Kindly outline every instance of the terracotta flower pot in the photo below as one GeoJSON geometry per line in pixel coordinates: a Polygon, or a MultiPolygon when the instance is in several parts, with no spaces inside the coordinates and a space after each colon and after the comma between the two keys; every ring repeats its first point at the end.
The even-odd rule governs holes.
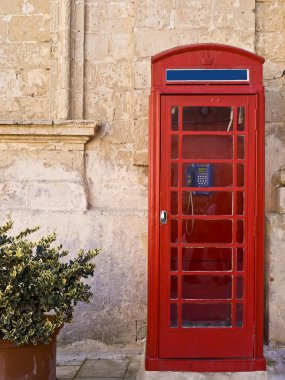
{"type": "Polygon", "coordinates": [[[30,344],[17,346],[14,342],[5,340],[0,340],[0,380],[56,380],[56,340],[57,332],[52,337],[52,341],[48,344],[39,343],[36,345],[30,344]]]}

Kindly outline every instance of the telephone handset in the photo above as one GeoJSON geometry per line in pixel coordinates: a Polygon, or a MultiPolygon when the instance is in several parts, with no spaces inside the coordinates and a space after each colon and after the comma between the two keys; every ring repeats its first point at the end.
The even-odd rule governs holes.
{"type": "MultiPolygon", "coordinates": [[[[213,185],[213,169],[212,164],[191,164],[186,166],[186,186],[189,187],[197,187],[201,188],[208,187],[212,187],[213,185]]],[[[209,195],[212,193],[210,192],[205,190],[200,190],[198,191],[193,191],[193,195],[209,195]]]]}

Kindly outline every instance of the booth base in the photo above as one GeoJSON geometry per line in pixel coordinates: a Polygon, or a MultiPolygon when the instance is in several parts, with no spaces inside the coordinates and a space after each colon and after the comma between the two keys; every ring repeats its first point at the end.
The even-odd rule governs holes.
{"type": "Polygon", "coordinates": [[[196,379],[203,380],[263,380],[268,380],[268,376],[266,371],[246,372],[223,373],[219,372],[205,373],[191,372],[193,373],[185,372],[169,372],[149,371],[141,370],[137,376],[137,380],[198,380],[196,379]]]}
{"type": "Polygon", "coordinates": [[[263,371],[223,372],[187,372],[165,371],[145,371],[145,354],[143,354],[141,363],[140,368],[137,375],[136,380],[199,380],[250,380],[269,380],[267,371],[263,371]]]}

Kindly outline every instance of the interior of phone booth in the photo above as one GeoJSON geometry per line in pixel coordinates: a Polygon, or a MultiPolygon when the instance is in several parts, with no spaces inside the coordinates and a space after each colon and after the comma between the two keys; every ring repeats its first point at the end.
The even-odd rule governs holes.
{"type": "MultiPolygon", "coordinates": [[[[183,107],[172,107],[171,114],[171,185],[170,206],[172,218],[170,226],[171,230],[171,243],[181,243],[182,269],[185,274],[182,278],[182,299],[214,299],[232,299],[232,275],[206,275],[202,272],[225,272],[233,270],[232,265],[233,261],[232,254],[236,255],[236,270],[243,271],[243,247],[234,249],[225,245],[234,242],[242,244],[244,239],[244,220],[237,220],[233,229],[233,220],[227,216],[233,215],[244,216],[244,176],[245,136],[244,107],[238,107],[185,106],[183,107]],[[179,228],[179,220],[174,218],[177,214],[182,214],[181,232],[179,228]],[[181,205],[179,210],[179,196],[177,188],[181,190],[181,205]],[[218,216],[218,219],[207,219],[201,216],[218,216]],[[191,274],[191,272],[201,272],[201,274],[191,274]],[[192,246],[187,247],[187,243],[191,242],[192,246]],[[182,119],[178,116],[182,111],[182,119]],[[179,177],[179,170],[183,171],[179,177]],[[197,246],[192,245],[197,242],[197,246]]],[[[227,303],[194,303],[182,304],[182,327],[200,327],[213,326],[226,327],[231,325],[231,306],[227,303]]],[[[177,270],[178,260],[178,249],[174,245],[171,249],[171,272],[177,270]]],[[[177,276],[171,276],[171,299],[176,299],[178,290],[177,276]]],[[[236,288],[237,298],[243,298],[243,277],[237,277],[236,288]]],[[[242,325],[243,305],[238,303],[236,313],[236,325],[242,325]]],[[[172,303],[171,308],[171,323],[177,323],[177,310],[172,303]]]]}

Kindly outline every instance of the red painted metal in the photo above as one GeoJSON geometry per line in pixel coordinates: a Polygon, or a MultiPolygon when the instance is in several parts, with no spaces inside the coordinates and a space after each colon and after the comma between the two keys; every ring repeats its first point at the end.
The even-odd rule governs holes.
{"type": "Polygon", "coordinates": [[[210,44],[182,46],[159,54],[152,59],[152,89],[150,99],[149,126],[149,247],[148,274],[148,329],[146,351],[146,369],[165,371],[245,371],[264,370],[266,365],[263,355],[263,280],[264,196],[264,95],[262,81],[262,58],[240,49],[224,45],[210,44]],[[238,236],[239,221],[244,220],[244,244],[234,239],[231,244],[226,241],[214,243],[214,246],[226,249],[232,248],[235,254],[237,248],[242,247],[246,251],[243,271],[237,270],[237,256],[233,256],[230,270],[226,272],[199,269],[189,272],[182,271],[181,256],[183,247],[209,247],[213,247],[213,243],[182,241],[185,224],[181,219],[198,222],[231,220],[233,237],[238,236]],[[182,191],[195,191],[195,188],[186,187],[182,181],[183,173],[182,164],[192,161],[196,163],[208,162],[214,165],[222,162],[232,166],[234,180],[231,187],[215,186],[207,189],[211,191],[229,191],[233,200],[233,215],[182,215],[182,191]],[[171,121],[170,114],[171,107],[202,106],[209,107],[232,107],[234,124],[232,131],[182,131],[182,112],[179,113],[178,131],[171,131],[170,125],[171,121]],[[165,80],[165,70],[170,68],[225,68],[244,68],[250,70],[250,82],[246,84],[230,83],[168,84],[165,80]],[[216,136],[215,139],[225,136],[232,136],[233,145],[232,158],[220,159],[196,159],[182,158],[182,140],[187,136],[216,136]],[[207,327],[183,328],[181,312],[183,305],[206,305],[212,304],[230,306],[232,319],[230,327],[207,327]],[[194,299],[182,299],[182,276],[188,276],[186,281],[206,275],[212,276],[226,287],[226,275],[231,276],[231,297],[214,301],[198,296],[194,299]],[[170,180],[170,162],[177,162],[179,186],[171,187],[170,180]],[[169,256],[170,247],[177,249],[179,266],[175,272],[171,272],[169,256]],[[245,107],[245,131],[237,130],[237,117],[238,107],[245,107]],[[179,279],[177,287],[177,300],[170,300],[170,275],[175,275],[179,279]],[[178,193],[178,215],[171,215],[170,204],[170,190],[178,193]],[[171,136],[177,136],[179,155],[177,160],[171,160],[170,153],[171,148],[170,141],[171,136]],[[170,327],[170,302],[178,306],[177,327],[170,327]],[[170,222],[177,219],[179,241],[170,242],[170,222]],[[242,159],[237,158],[237,138],[242,135],[245,140],[245,153],[242,159]],[[237,215],[237,197],[240,192],[245,193],[244,215],[237,215]],[[245,168],[244,184],[240,186],[236,181],[238,164],[243,164],[245,168]],[[243,304],[243,327],[237,324],[235,310],[243,304]],[[237,298],[238,277],[242,277],[244,282],[243,300],[237,298]],[[161,225],[159,219],[160,209],[168,210],[169,220],[167,224],[161,225]]]}

